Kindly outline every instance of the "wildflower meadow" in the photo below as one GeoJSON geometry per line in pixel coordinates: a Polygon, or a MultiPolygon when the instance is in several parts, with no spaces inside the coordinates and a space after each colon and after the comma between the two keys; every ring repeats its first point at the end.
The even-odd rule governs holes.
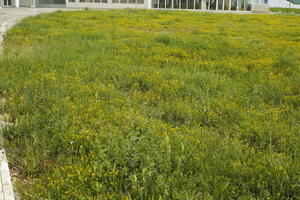
{"type": "Polygon", "coordinates": [[[300,199],[300,193],[300,21],[300,17],[291,15],[274,15],[228,14],[180,11],[125,10],[94,10],[59,12],[28,17],[5,34],[4,49],[0,57],[0,96],[7,98],[7,103],[1,108],[15,125],[5,129],[3,135],[10,166],[17,174],[14,184],[21,199],[85,200],[100,199],[183,200],[214,199],[219,200],[236,199],[243,200],[266,199],[300,199]]]}

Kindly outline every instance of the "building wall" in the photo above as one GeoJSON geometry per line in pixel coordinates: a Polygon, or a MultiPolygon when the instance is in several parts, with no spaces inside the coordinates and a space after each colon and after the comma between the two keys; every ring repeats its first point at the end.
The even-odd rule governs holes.
{"type": "MultiPolygon", "coordinates": [[[[110,9],[108,8],[117,9],[128,8],[141,9],[145,9],[156,8],[158,7],[154,5],[154,3],[159,0],[144,0],[144,3],[141,3],[142,0],[67,0],[66,7],[71,8],[97,8],[110,9]],[[117,1],[122,2],[126,2],[124,3],[112,3],[117,1]],[[131,2],[140,2],[138,3],[129,3],[131,2]]],[[[298,5],[290,3],[286,0],[269,0],[268,4],[270,8],[271,7],[292,8],[299,8],[300,10],[300,5],[298,5]]],[[[36,0],[37,2],[38,3],[45,4],[49,5],[54,4],[63,4],[65,0],[36,0]]],[[[28,7],[32,6],[32,1],[34,0],[19,0],[20,6],[23,7],[28,7]]],[[[0,9],[3,5],[4,0],[0,0],[0,9]]],[[[255,1],[264,1],[262,0],[253,0],[253,1],[254,4],[258,3],[255,1]]],[[[15,6],[15,0],[12,0],[12,6],[15,6]]],[[[222,8],[226,10],[227,10],[226,5],[222,8]]],[[[247,1],[251,2],[252,0],[246,0],[247,1]]],[[[206,9],[204,8],[199,8],[204,10],[206,9]]],[[[233,0],[231,0],[232,3],[233,0]]]]}
{"type": "Polygon", "coordinates": [[[32,0],[19,0],[20,6],[21,7],[30,7],[32,4],[32,0]]]}
{"type": "Polygon", "coordinates": [[[139,5],[133,4],[108,4],[102,3],[98,4],[94,3],[67,3],[66,7],[69,8],[94,8],[111,9],[121,9],[126,8],[143,9],[147,9],[143,4],[139,5]]]}
{"type": "MultiPolygon", "coordinates": [[[[117,2],[129,2],[127,3],[114,3],[112,2],[116,0],[68,0],[70,1],[65,4],[67,8],[97,8],[110,9],[108,8],[117,9],[129,8],[140,9],[144,9],[151,8],[151,0],[144,0],[144,2],[142,3],[129,3],[132,0],[120,0],[117,2]],[[73,2],[69,2],[72,1],[75,1],[73,2]]],[[[136,0],[138,1],[133,1],[136,2],[140,2],[140,0],[136,0]]]]}
{"type": "Polygon", "coordinates": [[[65,0],[36,0],[36,4],[39,5],[44,5],[59,4],[65,4],[66,3],[65,0]]]}
{"type": "Polygon", "coordinates": [[[186,10],[184,9],[195,10],[203,10],[220,11],[224,11],[228,12],[235,11],[251,11],[251,5],[252,3],[257,4],[261,4],[261,0],[152,0],[152,8],[159,9],[181,9],[186,10]]]}
{"type": "MultiPolygon", "coordinates": [[[[4,6],[4,0],[0,0],[0,8],[4,6]]],[[[15,5],[15,0],[11,0],[11,6],[14,7],[15,5]]]]}
{"type": "MultiPolygon", "coordinates": [[[[115,0],[69,0],[74,2],[68,2],[68,0],[36,0],[37,5],[41,5],[43,4],[47,5],[56,4],[66,4],[66,7],[71,8],[103,8],[110,9],[108,8],[116,9],[129,8],[144,9],[151,8],[151,0],[117,0],[122,2],[127,1],[128,3],[112,3],[112,1],[117,1],[115,0]],[[133,1],[136,2],[140,2],[138,3],[129,3],[133,1]],[[141,1],[145,1],[142,4],[141,1]]],[[[20,7],[31,7],[33,2],[33,0],[19,0],[19,3],[20,7]]],[[[3,5],[3,1],[5,0],[0,0],[0,9],[3,5]]],[[[11,0],[12,2],[12,6],[15,6],[15,0],[11,0]]]]}
{"type": "Polygon", "coordinates": [[[53,0],[36,0],[36,3],[39,4],[53,4],[56,2],[53,0]]]}
{"type": "Polygon", "coordinates": [[[300,10],[300,5],[298,5],[290,3],[286,0],[269,0],[269,6],[272,7],[287,8],[299,8],[300,10]]]}

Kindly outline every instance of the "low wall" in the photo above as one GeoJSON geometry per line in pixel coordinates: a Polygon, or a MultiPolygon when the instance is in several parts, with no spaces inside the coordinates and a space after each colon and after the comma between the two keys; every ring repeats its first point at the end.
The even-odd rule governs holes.
{"type": "Polygon", "coordinates": [[[286,8],[299,8],[300,10],[300,5],[298,5],[291,3],[286,0],[269,0],[269,6],[271,7],[286,8]]]}
{"type": "Polygon", "coordinates": [[[141,9],[150,9],[151,7],[151,0],[84,0],[87,2],[79,2],[83,0],[67,0],[66,7],[69,8],[91,8],[110,9],[122,9],[126,8],[141,9]]]}
{"type": "Polygon", "coordinates": [[[30,7],[32,4],[32,0],[19,0],[19,3],[20,7],[30,7]]]}
{"type": "Polygon", "coordinates": [[[142,9],[146,9],[148,8],[146,4],[131,4],[111,3],[88,3],[72,2],[68,2],[66,5],[67,8],[94,8],[111,9],[120,9],[127,8],[142,9]]]}
{"type": "Polygon", "coordinates": [[[252,7],[251,11],[255,13],[268,13],[269,11],[269,5],[267,4],[253,4],[252,7]]]}

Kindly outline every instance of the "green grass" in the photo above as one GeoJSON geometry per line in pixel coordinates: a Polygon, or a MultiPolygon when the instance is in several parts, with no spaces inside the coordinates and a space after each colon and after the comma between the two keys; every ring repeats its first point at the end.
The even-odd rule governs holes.
{"type": "Polygon", "coordinates": [[[300,161],[299,111],[300,99],[300,28],[299,17],[290,15],[245,15],[171,11],[119,10],[103,11],[59,12],[27,18],[7,33],[4,43],[4,53],[0,59],[0,94],[10,100],[4,108],[16,125],[4,131],[5,145],[11,165],[18,170],[18,180],[16,184],[23,199],[44,199],[71,200],[81,199],[207,199],[299,199],[300,161]]]}
{"type": "Polygon", "coordinates": [[[300,14],[300,9],[292,8],[270,8],[270,11],[274,12],[278,12],[292,14],[290,13],[296,14],[300,14]]]}

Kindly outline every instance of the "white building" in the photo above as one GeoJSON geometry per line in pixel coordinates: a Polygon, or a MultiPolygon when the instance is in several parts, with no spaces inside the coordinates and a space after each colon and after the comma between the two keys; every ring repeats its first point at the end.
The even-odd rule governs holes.
{"type": "Polygon", "coordinates": [[[270,0],[269,6],[271,7],[282,8],[296,8],[300,9],[300,0],[293,0],[289,1],[285,0],[270,0]]]}
{"type": "Polygon", "coordinates": [[[201,10],[226,11],[261,11],[268,10],[269,7],[300,7],[300,0],[290,0],[299,2],[299,6],[286,0],[0,0],[0,8],[3,7],[56,7],[79,8],[128,8],[151,9],[178,9],[201,10]]]}

